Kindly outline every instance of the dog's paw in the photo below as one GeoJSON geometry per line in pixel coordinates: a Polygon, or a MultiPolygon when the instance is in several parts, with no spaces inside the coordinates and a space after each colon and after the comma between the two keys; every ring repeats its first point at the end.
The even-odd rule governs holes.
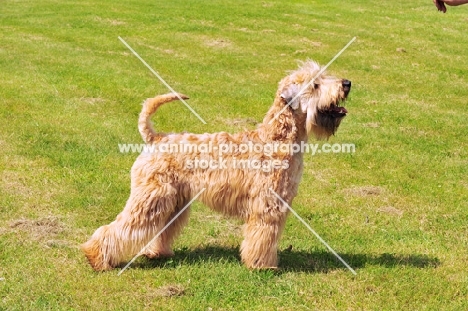
{"type": "Polygon", "coordinates": [[[150,259],[161,258],[167,258],[172,257],[175,255],[173,251],[171,250],[167,250],[163,251],[146,251],[143,255],[150,259]]]}

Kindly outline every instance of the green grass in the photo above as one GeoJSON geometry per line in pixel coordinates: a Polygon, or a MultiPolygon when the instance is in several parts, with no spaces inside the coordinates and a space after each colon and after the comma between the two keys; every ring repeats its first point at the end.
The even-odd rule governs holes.
{"type": "Polygon", "coordinates": [[[135,310],[349,310],[468,310],[468,212],[468,166],[466,108],[468,67],[466,27],[468,7],[449,8],[447,14],[438,14],[431,0],[405,1],[172,1],[165,3],[150,1],[8,1],[1,3],[0,24],[0,310],[93,310],[108,309],[135,310]],[[262,120],[273,98],[278,81],[301,60],[311,58],[325,65],[353,36],[358,38],[330,67],[329,72],[354,82],[348,106],[349,114],[330,143],[355,143],[356,153],[307,155],[303,179],[293,207],[358,273],[354,278],[294,217],[289,217],[280,247],[280,271],[249,272],[239,261],[238,248],[242,238],[240,221],[221,217],[200,204],[193,205],[191,220],[175,246],[176,256],[170,260],[139,260],[118,278],[117,270],[100,274],[92,271],[78,248],[98,227],[112,221],[125,204],[129,191],[129,170],[137,154],[119,154],[118,143],[141,143],[136,124],[142,99],[168,91],[119,40],[120,35],[178,91],[189,94],[192,107],[208,122],[205,126],[179,102],[163,107],[155,118],[157,130],[168,132],[235,132],[262,120]]]}

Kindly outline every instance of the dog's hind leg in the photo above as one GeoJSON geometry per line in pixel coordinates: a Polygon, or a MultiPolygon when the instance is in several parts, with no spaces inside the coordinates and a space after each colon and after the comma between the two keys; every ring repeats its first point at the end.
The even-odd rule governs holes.
{"type": "Polygon", "coordinates": [[[185,210],[175,219],[174,218],[181,210],[186,205],[180,206],[183,204],[178,204],[178,206],[174,212],[166,220],[165,224],[161,224],[159,227],[163,228],[172,220],[174,221],[155,239],[151,243],[144,251],[144,255],[150,258],[171,257],[175,254],[172,250],[172,245],[175,239],[180,233],[185,225],[187,224],[189,217],[189,207],[185,210]]]}
{"type": "Polygon", "coordinates": [[[82,245],[82,249],[87,257],[92,267],[96,270],[108,270],[139,253],[163,227],[169,217],[173,214],[177,204],[177,194],[176,189],[169,184],[153,184],[149,185],[143,183],[132,186],[131,194],[124,209],[117,217],[115,221],[108,225],[100,227],[93,235],[89,241],[82,245]]]}

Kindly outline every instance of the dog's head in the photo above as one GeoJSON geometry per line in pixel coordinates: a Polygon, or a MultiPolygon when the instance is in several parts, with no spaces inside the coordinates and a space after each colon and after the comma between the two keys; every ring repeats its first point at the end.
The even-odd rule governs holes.
{"type": "Polygon", "coordinates": [[[295,114],[306,114],[305,128],[308,136],[312,133],[319,139],[325,139],[334,134],[339,126],[341,121],[346,116],[347,111],[342,104],[349,94],[351,87],[351,81],[344,79],[339,79],[325,75],[318,63],[309,61],[302,64],[300,68],[292,73],[281,81],[279,91],[285,105],[289,105],[293,109],[295,114]]]}

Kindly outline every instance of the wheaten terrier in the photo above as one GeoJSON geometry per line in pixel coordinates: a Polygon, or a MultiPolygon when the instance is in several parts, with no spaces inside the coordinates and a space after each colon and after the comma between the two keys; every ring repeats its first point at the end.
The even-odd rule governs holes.
{"type": "Polygon", "coordinates": [[[198,200],[211,208],[224,214],[241,218],[245,221],[243,242],[240,247],[242,261],[250,268],[276,268],[278,263],[277,254],[278,242],[284,227],[288,211],[272,191],[276,192],[289,206],[296,195],[303,169],[303,150],[288,147],[306,143],[310,134],[314,134],[317,139],[325,139],[334,134],[347,111],[341,104],[346,99],[351,87],[350,81],[325,75],[317,63],[308,61],[281,81],[272,106],[256,130],[232,134],[226,132],[198,134],[187,133],[179,134],[156,133],[151,126],[150,118],[162,104],[178,99],[187,97],[181,94],[165,94],[145,101],[139,120],[139,130],[145,142],[156,148],[152,152],[140,153],[131,170],[131,187],[130,196],[124,209],[113,222],[98,229],[81,247],[94,270],[107,270],[113,268],[137,254],[143,254],[151,258],[173,256],[172,243],[188,220],[189,208],[185,211],[155,239],[153,239],[192,199],[204,189],[198,200]]]}

